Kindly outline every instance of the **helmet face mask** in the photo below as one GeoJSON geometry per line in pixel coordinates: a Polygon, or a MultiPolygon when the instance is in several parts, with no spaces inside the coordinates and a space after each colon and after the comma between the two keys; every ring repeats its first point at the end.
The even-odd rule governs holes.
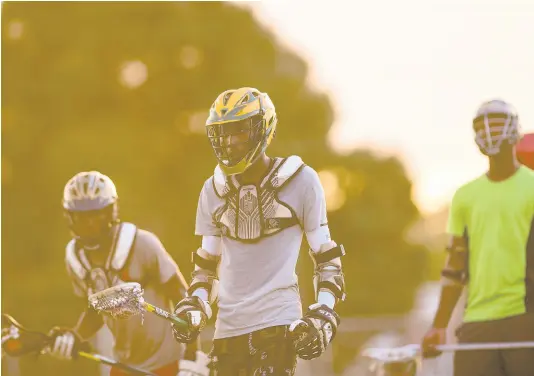
{"type": "Polygon", "coordinates": [[[99,247],[107,238],[110,235],[112,226],[117,222],[115,218],[116,208],[116,203],[102,209],[89,211],[71,211],[65,210],[65,216],[67,219],[72,235],[87,249],[94,249],[99,247]]]}
{"type": "Polygon", "coordinates": [[[83,245],[87,249],[96,249],[109,238],[113,225],[119,221],[118,216],[118,197],[115,186],[110,178],[96,171],[82,172],[74,176],[66,185],[64,190],[63,201],[64,214],[67,221],[73,237],[83,245]]]}
{"type": "Polygon", "coordinates": [[[225,175],[233,175],[242,173],[259,159],[265,151],[274,137],[277,123],[277,118],[274,106],[268,95],[253,88],[246,87],[235,90],[228,90],[220,94],[212,105],[206,124],[206,132],[220,168],[225,175]]]}
{"type": "Polygon", "coordinates": [[[233,167],[237,165],[246,158],[251,156],[261,143],[263,136],[263,119],[257,115],[250,118],[227,123],[207,125],[207,134],[219,163],[229,167],[233,167]]]}
{"type": "Polygon", "coordinates": [[[493,100],[482,104],[473,120],[473,129],[475,133],[475,141],[481,152],[485,155],[490,157],[497,155],[504,150],[512,150],[512,146],[516,144],[520,139],[520,128],[518,116],[516,111],[512,106],[505,102],[500,100],[493,100]]]}

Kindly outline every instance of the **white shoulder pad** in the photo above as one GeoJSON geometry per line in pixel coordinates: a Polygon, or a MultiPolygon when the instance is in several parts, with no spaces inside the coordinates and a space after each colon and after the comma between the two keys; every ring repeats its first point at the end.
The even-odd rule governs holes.
{"type": "Polygon", "coordinates": [[[123,268],[132,249],[137,232],[137,228],[134,224],[126,222],[121,223],[119,232],[111,265],[114,270],[119,271],[123,268]]]}
{"type": "Polygon", "coordinates": [[[78,258],[76,254],[75,245],[75,240],[73,239],[66,245],[66,261],[71,269],[81,281],[85,280],[86,275],[86,271],[78,258]]]}
{"type": "Polygon", "coordinates": [[[277,188],[281,187],[303,167],[304,163],[300,157],[294,155],[287,158],[282,164],[279,168],[277,172],[276,178],[272,180],[273,187],[277,188]]]}
{"type": "Polygon", "coordinates": [[[229,188],[226,175],[222,172],[221,168],[217,165],[214,171],[213,179],[214,187],[216,192],[219,197],[223,197],[229,192],[229,188]]]}

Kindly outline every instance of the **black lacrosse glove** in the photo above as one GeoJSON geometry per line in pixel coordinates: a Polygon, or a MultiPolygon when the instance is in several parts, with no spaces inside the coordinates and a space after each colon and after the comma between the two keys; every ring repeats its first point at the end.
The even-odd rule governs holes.
{"type": "Polygon", "coordinates": [[[46,334],[36,331],[31,331],[25,328],[11,316],[7,314],[2,314],[1,330],[2,342],[2,356],[6,354],[12,357],[17,357],[32,353],[39,353],[46,347],[49,342],[49,339],[46,334]]]}
{"type": "Polygon", "coordinates": [[[6,354],[12,357],[17,357],[32,353],[39,353],[46,346],[47,342],[47,338],[36,333],[20,333],[17,328],[2,328],[2,354],[6,354]]]}
{"type": "Polygon", "coordinates": [[[173,332],[175,340],[179,342],[188,344],[194,342],[197,338],[200,332],[205,326],[208,320],[211,318],[212,312],[211,308],[208,303],[196,296],[192,296],[183,299],[175,306],[174,314],[179,318],[187,322],[187,325],[182,326],[174,323],[172,325],[173,332]]]}
{"type": "Polygon", "coordinates": [[[307,313],[300,319],[291,324],[290,330],[295,337],[295,347],[297,355],[304,360],[310,360],[319,357],[326,349],[328,345],[333,339],[337,331],[337,328],[340,323],[340,318],[336,312],[327,306],[317,303],[310,306],[307,313]]]}

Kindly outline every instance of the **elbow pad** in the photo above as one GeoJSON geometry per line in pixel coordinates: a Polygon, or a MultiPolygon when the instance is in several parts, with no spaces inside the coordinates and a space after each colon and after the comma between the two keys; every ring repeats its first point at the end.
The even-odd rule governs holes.
{"type": "Polygon", "coordinates": [[[315,290],[316,300],[320,291],[327,291],[331,293],[339,300],[344,301],[346,296],[344,276],[342,269],[340,257],[346,254],[343,245],[337,245],[333,243],[334,247],[331,248],[324,251],[315,252],[310,249],[310,255],[314,263],[315,269],[313,280],[315,290]]]}
{"type": "Polygon", "coordinates": [[[195,269],[192,274],[192,279],[191,284],[188,290],[188,295],[191,296],[196,289],[204,289],[208,292],[209,302],[211,305],[217,300],[218,292],[218,279],[217,270],[221,256],[213,256],[207,251],[201,248],[200,247],[197,251],[192,253],[192,261],[195,265],[195,269]]]}
{"type": "Polygon", "coordinates": [[[464,270],[456,270],[447,267],[441,270],[442,284],[445,285],[463,285],[467,282],[467,278],[466,273],[464,270]]]}
{"type": "Polygon", "coordinates": [[[464,285],[468,281],[467,264],[467,248],[462,244],[458,244],[447,247],[447,251],[449,254],[450,260],[454,260],[456,261],[450,262],[443,268],[441,272],[442,282],[443,285],[464,285]]]}

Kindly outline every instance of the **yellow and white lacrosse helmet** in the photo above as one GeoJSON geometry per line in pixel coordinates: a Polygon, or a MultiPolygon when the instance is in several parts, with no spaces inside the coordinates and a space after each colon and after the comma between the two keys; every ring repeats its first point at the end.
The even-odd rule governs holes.
{"type": "Polygon", "coordinates": [[[220,94],[211,107],[206,124],[207,134],[221,169],[225,175],[231,175],[243,173],[249,167],[265,152],[275,135],[277,121],[277,117],[274,105],[268,95],[250,87],[227,90],[220,94]]]}

